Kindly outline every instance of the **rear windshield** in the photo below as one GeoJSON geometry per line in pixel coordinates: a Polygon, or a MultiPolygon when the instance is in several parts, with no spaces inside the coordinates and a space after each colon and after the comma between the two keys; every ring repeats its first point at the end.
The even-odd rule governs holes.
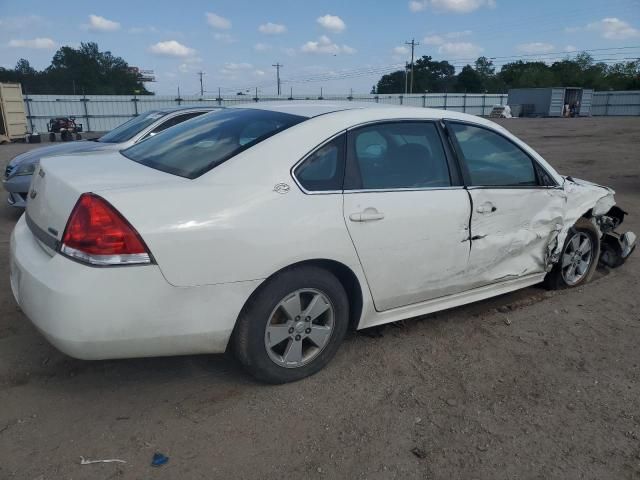
{"type": "Polygon", "coordinates": [[[167,114],[167,113],[156,111],[150,111],[133,118],[112,130],[103,136],[99,138],[98,142],[107,143],[121,143],[129,140],[134,136],[167,114]]]}
{"type": "Polygon", "coordinates": [[[132,160],[155,169],[191,179],[199,176],[230,158],[273,135],[307,119],[300,116],[265,110],[251,109],[229,109],[217,112],[213,112],[180,124],[160,134],[120,152],[132,160]]]}

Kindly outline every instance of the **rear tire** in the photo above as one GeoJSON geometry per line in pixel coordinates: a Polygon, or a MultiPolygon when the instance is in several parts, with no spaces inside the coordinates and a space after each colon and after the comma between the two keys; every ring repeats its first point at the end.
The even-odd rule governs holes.
{"type": "Polygon", "coordinates": [[[302,266],[285,270],[267,281],[249,300],[239,316],[232,339],[232,347],[237,358],[250,374],[261,381],[278,384],[296,381],[314,374],[324,367],[334,356],[343,340],[349,324],[349,305],[346,292],[336,277],[324,269],[313,266],[302,266]]]}
{"type": "Polygon", "coordinates": [[[547,275],[544,282],[546,287],[550,289],[561,289],[577,287],[586,283],[590,280],[598,264],[601,245],[597,229],[587,218],[580,218],[568,232],[559,261],[547,275]]]}

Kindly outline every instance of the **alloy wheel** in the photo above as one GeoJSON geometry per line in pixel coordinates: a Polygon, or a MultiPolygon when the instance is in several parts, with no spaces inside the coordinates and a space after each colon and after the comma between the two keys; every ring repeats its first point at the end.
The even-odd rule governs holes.
{"type": "Polygon", "coordinates": [[[270,359],[279,366],[290,368],[297,368],[307,364],[317,357],[328,343],[333,331],[335,316],[334,308],[328,296],[319,290],[313,289],[299,289],[288,295],[279,302],[271,313],[265,330],[264,343],[270,359]]]}
{"type": "Polygon", "coordinates": [[[592,261],[593,253],[592,239],[589,235],[583,232],[575,232],[566,245],[561,260],[562,276],[567,285],[572,286],[580,282],[587,274],[592,261]]]}

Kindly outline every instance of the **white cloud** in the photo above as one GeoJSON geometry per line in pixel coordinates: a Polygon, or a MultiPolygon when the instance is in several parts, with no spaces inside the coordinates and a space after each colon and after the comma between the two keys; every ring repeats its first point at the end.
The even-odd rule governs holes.
{"type": "Polygon", "coordinates": [[[410,52],[409,51],[408,47],[404,46],[396,46],[398,47],[394,47],[393,52],[394,54],[399,55],[406,55],[410,52]]]}
{"type": "Polygon", "coordinates": [[[441,45],[449,40],[453,40],[458,39],[472,35],[472,30],[466,30],[464,31],[456,31],[443,34],[434,34],[426,36],[422,41],[424,45],[441,45]]]}
{"type": "Polygon", "coordinates": [[[282,50],[287,56],[292,57],[296,56],[296,49],[289,47],[287,47],[282,50]]]}
{"type": "Polygon", "coordinates": [[[402,61],[406,61],[408,57],[409,53],[409,51],[408,47],[404,46],[398,46],[393,48],[392,52],[392,59],[399,62],[402,61]]]}
{"type": "Polygon", "coordinates": [[[119,22],[113,21],[99,15],[89,14],[89,23],[83,27],[90,31],[103,32],[108,32],[115,31],[119,30],[121,26],[119,22]]]}
{"type": "Polygon", "coordinates": [[[210,12],[207,12],[206,15],[207,23],[211,26],[215,28],[224,30],[232,28],[232,24],[230,20],[226,18],[210,12]]]}
{"type": "Polygon", "coordinates": [[[445,41],[444,37],[440,35],[428,35],[422,40],[423,44],[428,45],[440,45],[444,43],[445,41]]]}
{"type": "Polygon", "coordinates": [[[30,40],[16,39],[11,40],[8,42],[8,46],[14,48],[46,49],[50,50],[56,48],[57,45],[55,41],[49,38],[38,37],[30,40]]]}
{"type": "Polygon", "coordinates": [[[438,11],[464,14],[472,12],[483,7],[496,8],[496,0],[411,0],[408,5],[410,11],[415,12],[423,11],[430,7],[438,11]]]}
{"type": "Polygon", "coordinates": [[[564,51],[567,52],[575,52],[579,49],[575,46],[571,45],[568,45],[564,47],[564,51]]]}
{"type": "Polygon", "coordinates": [[[542,42],[532,42],[530,43],[520,44],[516,46],[516,50],[523,53],[528,54],[541,54],[553,52],[555,50],[555,46],[551,44],[542,42]]]}
{"type": "Polygon", "coordinates": [[[219,32],[214,34],[214,38],[218,41],[225,43],[232,43],[235,41],[233,37],[230,34],[226,33],[221,33],[219,32]]]}
{"type": "Polygon", "coordinates": [[[244,62],[240,63],[235,63],[231,62],[233,63],[226,63],[224,67],[225,69],[234,71],[251,69],[252,68],[252,64],[244,62]]]}
{"type": "Polygon", "coordinates": [[[265,75],[265,72],[263,70],[257,69],[253,71],[253,75],[257,77],[261,77],[265,75]]]}
{"type": "Polygon", "coordinates": [[[236,63],[232,62],[230,63],[226,63],[220,71],[221,74],[228,77],[235,78],[237,74],[246,75],[249,71],[254,69],[253,65],[249,63],[243,62],[236,63]]]}
{"type": "Polygon", "coordinates": [[[275,35],[284,33],[288,30],[285,25],[269,22],[264,24],[263,24],[258,27],[259,32],[269,35],[275,35]]]}
{"type": "Polygon", "coordinates": [[[603,38],[610,40],[622,40],[631,38],[640,37],[640,30],[633,27],[628,23],[615,17],[611,17],[607,18],[603,18],[602,20],[588,24],[586,29],[599,32],[603,38]]]}
{"type": "Polygon", "coordinates": [[[346,30],[346,25],[342,19],[338,16],[327,14],[317,18],[317,23],[327,30],[337,33],[346,30]]]}
{"type": "Polygon", "coordinates": [[[444,42],[438,48],[438,53],[450,57],[454,58],[477,57],[484,49],[477,45],[470,42],[444,42]]]}
{"type": "Polygon", "coordinates": [[[271,49],[271,45],[270,45],[263,43],[256,43],[254,46],[254,50],[258,52],[262,52],[267,51],[271,49]]]}
{"type": "Polygon", "coordinates": [[[175,40],[168,40],[170,41],[159,42],[149,47],[149,51],[157,55],[163,56],[184,58],[193,56],[195,54],[195,50],[180,43],[175,40]]]}
{"type": "Polygon", "coordinates": [[[306,53],[329,54],[337,55],[341,53],[350,54],[355,54],[356,50],[350,46],[344,45],[341,46],[333,42],[329,37],[323,35],[316,41],[308,41],[301,47],[301,51],[306,53]]]}

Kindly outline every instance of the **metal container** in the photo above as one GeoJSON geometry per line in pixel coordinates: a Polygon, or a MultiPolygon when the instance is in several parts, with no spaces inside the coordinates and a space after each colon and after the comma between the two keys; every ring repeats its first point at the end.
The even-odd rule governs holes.
{"type": "Polygon", "coordinates": [[[21,85],[18,83],[0,83],[0,140],[9,141],[20,139],[24,139],[27,133],[27,124],[25,110],[25,104],[22,95],[21,85]]]}

